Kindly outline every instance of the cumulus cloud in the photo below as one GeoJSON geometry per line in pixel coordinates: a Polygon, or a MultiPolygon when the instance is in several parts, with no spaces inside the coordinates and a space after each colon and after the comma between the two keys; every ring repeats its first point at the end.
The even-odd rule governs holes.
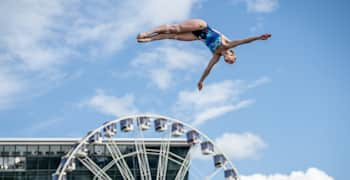
{"type": "Polygon", "coordinates": [[[21,65],[24,69],[35,70],[44,69],[49,67],[54,64],[59,63],[62,58],[68,53],[68,49],[65,49],[60,46],[57,46],[56,41],[58,41],[62,34],[55,30],[59,23],[56,19],[65,13],[63,4],[59,1],[50,1],[40,0],[35,2],[23,1],[15,1],[6,0],[1,2],[0,11],[2,15],[0,19],[0,23],[2,27],[0,31],[0,53],[7,57],[6,59],[0,59],[2,61],[8,60],[11,61],[16,61],[16,65],[21,65]]]}
{"type": "Polygon", "coordinates": [[[269,13],[277,9],[278,5],[278,0],[235,0],[232,2],[238,3],[242,3],[246,4],[247,8],[247,11],[250,12],[265,13],[269,13]]]}
{"type": "Polygon", "coordinates": [[[294,171],[289,174],[274,174],[268,175],[260,174],[246,175],[248,176],[242,175],[241,178],[243,180],[334,180],[334,178],[330,176],[325,172],[316,168],[310,168],[305,171],[306,172],[300,171],[294,171]]]}
{"type": "Polygon", "coordinates": [[[158,0],[140,0],[120,1],[113,0],[109,1],[90,1],[78,4],[82,7],[76,9],[78,13],[73,15],[75,18],[72,24],[72,31],[68,32],[67,41],[75,45],[83,45],[89,48],[92,55],[99,54],[101,51],[105,53],[114,52],[120,50],[125,44],[127,40],[131,38],[134,40],[138,31],[144,31],[151,27],[165,23],[169,23],[183,20],[189,17],[194,4],[196,4],[198,0],[181,0],[170,3],[166,1],[158,0]]]}
{"type": "MultiPolygon", "coordinates": [[[[38,93],[31,88],[42,88],[44,83],[49,83],[63,75],[55,67],[65,63],[65,58],[72,52],[69,48],[64,46],[62,41],[64,34],[61,30],[61,21],[59,20],[64,14],[68,14],[64,9],[64,4],[60,1],[50,1],[40,0],[33,2],[23,0],[15,1],[5,0],[0,3],[0,35],[0,64],[1,86],[0,94],[1,100],[0,107],[7,108],[14,104],[19,99],[24,99],[24,97],[18,98],[19,94],[30,96],[34,93],[38,93]]],[[[48,89],[54,85],[47,85],[48,89]]]]}
{"type": "Polygon", "coordinates": [[[85,106],[86,106],[94,109],[104,114],[111,115],[118,117],[131,114],[138,112],[138,110],[135,105],[134,102],[134,96],[132,95],[125,95],[121,97],[111,96],[107,95],[101,90],[97,90],[97,93],[86,101],[85,101],[80,105],[85,106]]]}
{"type": "MultiPolygon", "coordinates": [[[[46,87],[53,87],[50,84],[53,79],[57,80],[65,74],[71,72],[62,72],[62,66],[73,59],[93,59],[105,55],[109,55],[117,52],[124,47],[126,41],[130,39],[135,40],[137,32],[164,23],[170,23],[176,21],[180,21],[189,17],[192,9],[199,0],[181,0],[170,3],[162,0],[141,0],[119,1],[115,0],[99,1],[90,0],[84,1],[77,0],[69,1],[64,1],[60,0],[54,1],[38,0],[34,1],[20,0],[17,1],[5,0],[0,3],[0,53],[0,60],[1,66],[11,70],[7,77],[17,77],[15,78],[2,78],[1,81],[5,84],[10,85],[7,89],[0,92],[0,96],[6,96],[6,100],[1,100],[3,105],[12,103],[16,93],[24,92],[21,83],[15,81],[15,79],[22,79],[29,82],[34,81],[43,83],[47,82],[46,87]]],[[[166,80],[158,79],[157,82],[163,84],[167,82],[166,80]]],[[[35,86],[37,83],[28,83],[27,85],[35,86]]],[[[153,74],[157,74],[156,70],[153,74]]]]}
{"type": "MultiPolygon", "coordinates": [[[[267,145],[260,136],[256,135],[252,133],[247,132],[245,133],[225,133],[223,134],[219,137],[214,140],[215,146],[219,148],[220,152],[224,152],[228,157],[229,158],[233,160],[252,159],[257,159],[259,155],[260,152],[267,147],[267,145]]],[[[207,160],[212,158],[209,156],[202,156],[199,148],[195,150],[194,154],[194,158],[198,159],[207,160]]]]}
{"type": "Polygon", "coordinates": [[[193,90],[184,90],[179,92],[176,104],[173,110],[180,116],[185,116],[190,117],[194,119],[191,125],[198,126],[208,121],[208,120],[216,118],[226,113],[244,108],[255,103],[255,99],[242,99],[241,96],[243,93],[252,88],[262,85],[271,81],[268,77],[262,77],[250,83],[240,80],[226,80],[218,83],[214,83],[206,85],[200,93],[197,89],[193,90]]]}
{"type": "Polygon", "coordinates": [[[159,88],[163,90],[169,88],[173,79],[173,73],[178,72],[189,72],[194,69],[202,68],[206,60],[203,52],[189,48],[182,48],[175,46],[166,45],[157,48],[149,52],[144,52],[139,54],[131,60],[131,66],[134,68],[142,71],[141,75],[147,77],[159,88]]]}
{"type": "Polygon", "coordinates": [[[253,158],[257,158],[258,156],[259,151],[260,151],[267,147],[266,143],[262,140],[262,138],[257,135],[250,133],[244,133],[240,134],[232,133],[224,133],[222,136],[215,139],[215,143],[220,149],[221,150],[232,159],[240,159],[253,158]]]}
{"type": "Polygon", "coordinates": [[[170,3],[160,0],[154,0],[108,1],[72,1],[68,2],[62,1],[50,1],[40,0],[33,2],[23,0],[15,1],[6,0],[1,2],[0,11],[3,15],[0,19],[0,23],[2,27],[0,31],[0,44],[1,51],[11,59],[15,59],[22,62],[26,68],[35,69],[47,68],[53,65],[61,63],[64,59],[75,51],[79,53],[80,48],[84,47],[84,50],[90,50],[90,53],[102,51],[103,52],[113,52],[120,49],[125,42],[130,37],[136,37],[136,32],[141,29],[167,22],[179,21],[188,17],[194,4],[198,1],[196,0],[182,0],[170,3]]]}

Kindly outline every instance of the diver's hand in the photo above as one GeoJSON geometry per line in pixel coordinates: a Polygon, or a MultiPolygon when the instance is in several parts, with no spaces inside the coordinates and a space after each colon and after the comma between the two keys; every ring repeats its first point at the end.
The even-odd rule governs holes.
{"type": "Polygon", "coordinates": [[[198,82],[197,86],[199,91],[201,91],[202,87],[203,89],[203,84],[200,80],[200,82],[198,82]]]}
{"type": "Polygon", "coordinates": [[[258,38],[261,40],[266,40],[272,36],[273,35],[267,33],[262,35],[258,38]]]}

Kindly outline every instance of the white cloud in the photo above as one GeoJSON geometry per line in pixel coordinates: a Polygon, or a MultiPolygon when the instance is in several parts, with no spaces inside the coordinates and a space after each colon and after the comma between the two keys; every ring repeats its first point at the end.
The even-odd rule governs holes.
{"type": "Polygon", "coordinates": [[[131,67],[139,69],[137,70],[142,70],[142,76],[145,76],[151,79],[154,84],[159,88],[163,90],[169,88],[173,79],[173,73],[181,71],[181,72],[188,71],[184,73],[190,72],[202,67],[207,59],[202,51],[194,50],[191,48],[182,48],[174,46],[166,45],[157,48],[149,52],[145,52],[138,54],[135,58],[131,60],[131,67]]]}
{"type": "Polygon", "coordinates": [[[128,38],[135,38],[138,31],[145,30],[151,26],[183,20],[190,16],[190,12],[197,0],[185,0],[175,1],[171,3],[161,0],[101,1],[52,1],[40,0],[33,2],[23,0],[15,1],[6,0],[1,2],[0,11],[2,15],[0,19],[1,28],[0,33],[0,49],[11,58],[22,62],[25,68],[37,70],[60,64],[67,57],[75,53],[79,53],[79,48],[83,47],[90,50],[89,54],[97,54],[97,52],[114,52],[122,48],[128,38]]]}
{"type": "MultiPolygon", "coordinates": [[[[231,160],[252,159],[257,159],[259,156],[261,151],[265,149],[267,145],[260,136],[247,132],[245,133],[225,133],[223,134],[219,137],[214,140],[215,147],[219,148],[220,152],[224,152],[231,160]]],[[[201,154],[200,149],[201,148],[196,148],[194,154],[194,158],[203,160],[207,160],[211,159],[211,156],[205,156],[201,154]]]]}
{"type": "Polygon", "coordinates": [[[260,78],[247,85],[247,88],[255,88],[255,87],[263,85],[271,82],[271,79],[269,77],[265,76],[264,76],[260,78]]]}
{"type": "Polygon", "coordinates": [[[278,0],[235,0],[232,2],[239,3],[245,3],[247,7],[247,11],[250,12],[265,13],[269,13],[277,9],[278,5],[278,0]]]}
{"type": "Polygon", "coordinates": [[[35,2],[23,1],[5,1],[1,1],[0,11],[2,16],[0,19],[1,28],[0,33],[0,52],[6,55],[8,60],[16,61],[16,65],[21,65],[24,69],[35,70],[44,69],[49,67],[54,64],[59,63],[68,52],[69,50],[56,46],[56,42],[61,35],[55,29],[59,23],[56,18],[64,14],[64,9],[63,4],[59,1],[50,1],[40,0],[35,2]]]}
{"type": "Polygon", "coordinates": [[[20,93],[20,92],[26,88],[25,86],[26,86],[24,82],[17,77],[15,75],[8,72],[2,68],[0,68],[0,109],[5,108],[11,106],[14,100],[14,99],[11,98],[14,97],[20,93]]]}
{"type": "MultiPolygon", "coordinates": [[[[2,97],[6,95],[6,100],[2,99],[0,103],[2,105],[14,103],[15,95],[20,92],[24,92],[21,83],[15,81],[16,78],[24,81],[28,81],[27,85],[36,86],[36,82],[47,83],[44,87],[52,87],[52,80],[59,80],[58,77],[64,77],[67,72],[63,72],[62,65],[74,59],[99,59],[103,56],[107,56],[118,51],[124,47],[127,40],[131,39],[135,41],[136,34],[140,31],[144,31],[156,25],[178,21],[188,18],[190,16],[191,10],[199,0],[181,0],[170,3],[162,0],[140,0],[120,1],[116,0],[102,1],[95,1],[91,0],[83,1],[78,0],[68,1],[58,0],[54,1],[38,0],[34,1],[20,0],[17,1],[5,0],[0,2],[0,62],[2,67],[6,66],[10,73],[7,77],[17,77],[15,78],[2,78],[1,81],[8,86],[6,90],[1,90],[2,97]]],[[[163,83],[163,87],[167,86],[166,81],[158,79],[159,84],[163,83]]],[[[25,91],[25,93],[30,93],[30,91],[25,91]]]]}
{"type": "Polygon", "coordinates": [[[124,116],[124,115],[133,114],[137,112],[138,111],[135,105],[134,104],[134,99],[133,95],[126,95],[121,97],[109,96],[105,94],[102,90],[97,90],[97,94],[82,103],[82,106],[87,106],[92,108],[102,113],[109,115],[113,115],[117,117],[124,116]]]}
{"type": "Polygon", "coordinates": [[[175,111],[178,116],[187,116],[187,120],[190,116],[193,120],[192,125],[197,126],[201,125],[209,120],[220,116],[229,112],[241,109],[249,106],[250,105],[254,104],[255,100],[253,99],[242,99],[241,96],[247,90],[261,85],[267,83],[271,81],[268,77],[263,77],[251,83],[247,83],[246,81],[238,80],[234,81],[230,80],[226,80],[218,83],[213,83],[205,86],[202,91],[199,92],[197,89],[190,91],[185,90],[179,92],[176,104],[174,108],[175,111]]]}
{"type": "Polygon", "coordinates": [[[165,69],[153,69],[151,70],[150,71],[150,77],[155,84],[161,89],[167,89],[169,87],[172,80],[172,76],[169,70],[165,69]]]}
{"type": "Polygon", "coordinates": [[[334,178],[330,176],[325,172],[316,168],[310,168],[305,171],[307,172],[299,171],[294,171],[289,174],[274,174],[270,175],[258,174],[250,175],[246,176],[242,175],[241,178],[243,180],[334,180],[334,178]]]}
{"type": "Polygon", "coordinates": [[[179,93],[178,100],[178,104],[182,106],[193,106],[198,109],[208,107],[206,106],[211,106],[214,104],[226,104],[233,100],[236,100],[237,96],[241,93],[242,90],[241,85],[241,81],[235,81],[227,80],[217,83],[213,83],[205,86],[201,92],[196,89],[192,91],[182,91],[179,93]]]}
{"type": "Polygon", "coordinates": [[[225,105],[217,107],[213,107],[205,111],[200,113],[201,114],[196,114],[195,119],[192,123],[193,126],[198,126],[209,120],[220,116],[231,111],[233,111],[241,109],[247,107],[256,102],[253,100],[241,100],[243,101],[239,101],[237,104],[233,105],[225,105]]]}
{"type": "Polygon", "coordinates": [[[189,17],[194,4],[198,3],[201,0],[182,0],[172,1],[170,4],[169,1],[159,0],[143,0],[139,5],[139,0],[135,2],[138,3],[137,11],[141,10],[140,15],[140,17],[142,17],[154,25],[158,25],[164,23],[168,23],[174,21],[183,20],[189,17]]]}
{"type": "Polygon", "coordinates": [[[94,55],[99,55],[98,51],[107,52],[114,52],[121,49],[129,38],[135,40],[136,34],[140,31],[145,31],[154,26],[181,20],[188,18],[194,5],[199,0],[181,0],[170,3],[162,0],[132,0],[128,1],[95,1],[87,3],[80,3],[81,7],[78,11],[79,13],[74,17],[76,18],[73,24],[73,29],[67,38],[68,42],[77,45],[88,45],[90,48],[90,53],[94,55]]]}
{"type": "MultiPolygon", "coordinates": [[[[24,99],[24,97],[18,98],[19,94],[31,96],[38,91],[32,91],[32,88],[43,88],[42,84],[50,82],[58,77],[62,76],[58,70],[53,68],[65,62],[65,58],[70,52],[69,48],[62,46],[62,41],[63,33],[60,32],[60,21],[58,19],[65,13],[63,4],[59,1],[50,1],[40,0],[33,2],[23,0],[15,1],[5,0],[0,3],[0,34],[0,67],[1,83],[2,89],[0,93],[1,99],[0,108],[7,108],[14,104],[19,99],[24,99]]],[[[47,85],[48,88],[54,85],[47,85]]]]}
{"type": "Polygon", "coordinates": [[[215,143],[220,149],[222,151],[228,156],[232,159],[236,159],[257,158],[259,151],[260,151],[267,147],[266,143],[258,136],[254,134],[250,133],[244,133],[240,134],[232,133],[224,133],[222,136],[215,139],[215,143]]]}

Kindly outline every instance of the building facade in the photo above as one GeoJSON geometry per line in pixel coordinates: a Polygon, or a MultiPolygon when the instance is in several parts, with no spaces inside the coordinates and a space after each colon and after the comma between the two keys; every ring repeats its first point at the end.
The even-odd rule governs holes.
{"type": "MultiPolygon", "coordinates": [[[[0,180],[48,180],[52,179],[52,175],[58,167],[62,157],[68,153],[71,149],[80,139],[45,139],[42,138],[38,139],[0,139],[0,180]]],[[[87,145],[89,157],[101,168],[105,167],[113,161],[109,151],[104,143],[99,144],[91,144],[87,145]]],[[[67,179],[72,180],[90,180],[94,179],[93,174],[81,163],[77,160],[75,170],[67,174],[67,179]]],[[[170,152],[184,158],[188,152],[189,146],[185,140],[171,140],[170,145],[170,152]]],[[[135,152],[134,140],[130,139],[114,139],[123,154],[127,154],[131,152],[135,152]]],[[[136,179],[140,179],[139,174],[140,174],[137,157],[135,154],[124,158],[126,161],[135,178],[136,179]]],[[[152,176],[152,180],[156,178],[159,157],[156,155],[147,155],[152,176]]],[[[169,160],[167,171],[167,179],[174,179],[180,166],[180,165],[169,160]]],[[[149,149],[159,150],[160,148],[161,140],[153,139],[145,140],[146,148],[149,149]]],[[[122,176],[115,165],[110,167],[106,173],[113,179],[122,179],[122,176]]]]}

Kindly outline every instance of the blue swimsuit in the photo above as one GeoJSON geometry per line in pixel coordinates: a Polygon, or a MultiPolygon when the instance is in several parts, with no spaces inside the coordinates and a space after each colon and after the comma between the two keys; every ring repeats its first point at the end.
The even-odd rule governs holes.
{"type": "Polygon", "coordinates": [[[221,45],[221,33],[216,30],[211,28],[208,26],[203,29],[191,32],[195,35],[195,36],[202,40],[204,40],[204,42],[209,49],[210,49],[213,54],[217,48],[221,45]]]}

